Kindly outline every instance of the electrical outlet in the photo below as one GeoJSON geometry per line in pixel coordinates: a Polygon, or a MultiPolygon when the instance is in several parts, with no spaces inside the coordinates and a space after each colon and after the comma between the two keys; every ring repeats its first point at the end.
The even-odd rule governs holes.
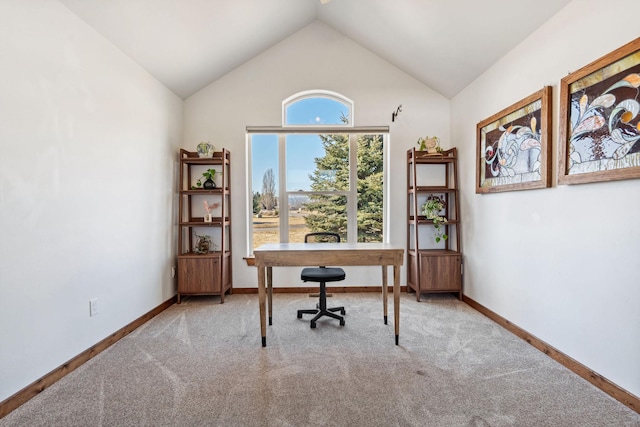
{"type": "Polygon", "coordinates": [[[98,299],[96,298],[89,300],[90,308],[90,316],[94,316],[98,314],[98,299]]]}
{"type": "Polygon", "coordinates": [[[173,266],[171,268],[171,277],[174,278],[175,278],[176,274],[176,268],[177,267],[173,266]]]}

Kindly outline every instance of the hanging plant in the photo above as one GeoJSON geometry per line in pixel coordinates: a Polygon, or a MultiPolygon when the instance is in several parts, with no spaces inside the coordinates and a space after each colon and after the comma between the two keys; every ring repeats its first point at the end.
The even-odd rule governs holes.
{"type": "Polygon", "coordinates": [[[427,219],[432,220],[435,231],[435,238],[436,244],[442,240],[447,240],[448,235],[444,233],[444,230],[442,225],[447,223],[447,218],[439,214],[447,207],[445,202],[441,197],[431,195],[427,198],[427,202],[422,207],[422,213],[427,219]]]}

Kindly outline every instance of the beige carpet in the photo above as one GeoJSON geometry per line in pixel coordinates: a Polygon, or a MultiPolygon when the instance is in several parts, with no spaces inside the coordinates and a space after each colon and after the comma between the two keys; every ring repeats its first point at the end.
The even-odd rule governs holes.
{"type": "Polygon", "coordinates": [[[308,321],[296,319],[296,309],[313,307],[316,301],[303,294],[275,294],[274,299],[274,324],[268,328],[266,349],[261,347],[257,295],[230,295],[221,306],[217,297],[188,298],[180,306],[176,304],[0,421],[0,426],[491,426],[640,426],[640,416],[452,296],[431,296],[418,303],[412,295],[403,294],[401,304],[400,346],[394,345],[393,304],[389,303],[389,325],[383,325],[381,297],[376,294],[335,294],[328,305],[346,305],[346,327],[331,319],[319,321],[317,329],[310,329],[308,321]]]}

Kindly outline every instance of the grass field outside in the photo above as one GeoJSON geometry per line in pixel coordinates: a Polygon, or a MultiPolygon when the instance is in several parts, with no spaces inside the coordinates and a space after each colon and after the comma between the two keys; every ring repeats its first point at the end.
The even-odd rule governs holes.
{"type": "MultiPolygon", "coordinates": [[[[253,217],[253,247],[254,249],[263,244],[268,243],[279,243],[279,216],[272,216],[264,215],[259,219],[255,214],[253,217]]],[[[291,213],[289,217],[289,242],[304,242],[304,237],[310,230],[306,225],[304,219],[305,213],[291,213]]]]}

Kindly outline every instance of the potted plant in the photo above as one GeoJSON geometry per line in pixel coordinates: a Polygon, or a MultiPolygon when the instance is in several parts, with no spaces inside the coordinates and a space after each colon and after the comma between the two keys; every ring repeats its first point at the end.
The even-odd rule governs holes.
{"type": "Polygon", "coordinates": [[[442,240],[447,240],[448,236],[444,231],[441,225],[447,223],[447,218],[440,213],[446,208],[446,204],[444,200],[438,196],[430,195],[427,199],[426,203],[422,206],[422,214],[428,219],[433,221],[435,232],[435,238],[436,244],[442,240]]]}
{"type": "Polygon", "coordinates": [[[213,250],[215,251],[216,245],[212,241],[211,236],[207,235],[199,235],[194,232],[196,239],[196,243],[193,252],[196,254],[206,254],[213,250]]]}
{"type": "Polygon", "coordinates": [[[213,157],[213,155],[215,148],[213,145],[207,142],[202,142],[197,145],[197,153],[199,157],[204,158],[209,158],[213,157]]]}
{"type": "Polygon", "coordinates": [[[201,177],[197,180],[196,185],[191,187],[193,189],[198,189],[202,188],[207,189],[211,189],[216,188],[216,185],[214,179],[216,175],[216,169],[211,168],[203,172],[201,177]]]}
{"type": "Polygon", "coordinates": [[[417,142],[419,146],[419,151],[424,151],[431,155],[435,154],[439,154],[443,151],[440,145],[440,139],[436,136],[431,137],[427,136],[424,138],[419,138],[417,142]]]}

